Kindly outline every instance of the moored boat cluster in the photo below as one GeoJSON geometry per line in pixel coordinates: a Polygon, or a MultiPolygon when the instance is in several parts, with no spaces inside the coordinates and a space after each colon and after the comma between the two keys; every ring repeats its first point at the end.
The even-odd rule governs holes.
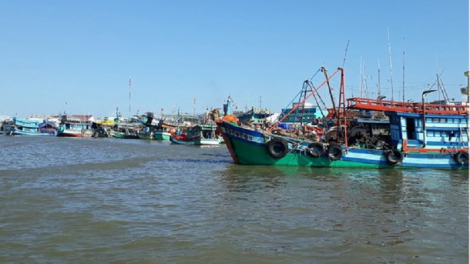
{"type": "Polygon", "coordinates": [[[2,122],[1,131],[8,135],[54,135],[62,137],[105,137],[168,140],[176,144],[195,145],[219,145],[224,142],[235,164],[256,165],[369,168],[419,168],[468,169],[469,153],[468,149],[469,135],[469,126],[468,122],[469,108],[468,102],[445,102],[425,103],[425,95],[435,90],[430,90],[422,92],[422,101],[418,103],[384,100],[384,96],[376,99],[355,97],[346,99],[344,95],[344,75],[341,68],[331,76],[325,76],[326,81],[316,88],[309,80],[305,81],[297,102],[292,104],[292,108],[283,109],[279,115],[260,109],[253,109],[240,113],[232,112],[230,95],[224,107],[223,115],[217,108],[197,117],[180,116],[176,119],[169,119],[162,116],[156,117],[152,112],[126,119],[120,118],[97,120],[88,115],[63,115],[41,120],[36,118],[22,119],[17,118],[2,122]],[[337,72],[341,72],[340,100],[330,108],[316,106],[306,101],[311,97],[315,98],[317,90],[330,80],[337,72]]]}
{"type": "Polygon", "coordinates": [[[197,145],[215,145],[223,143],[222,137],[217,132],[217,127],[214,121],[208,117],[214,113],[207,113],[202,117],[196,116],[182,115],[177,118],[155,117],[151,111],[141,116],[136,115],[130,118],[122,118],[118,116],[114,118],[95,119],[92,115],[76,115],[66,114],[54,116],[43,117],[15,118],[11,119],[7,118],[0,120],[0,130],[2,134],[10,136],[47,136],[70,137],[93,137],[97,138],[110,137],[128,139],[168,140],[178,144],[197,145]]]}

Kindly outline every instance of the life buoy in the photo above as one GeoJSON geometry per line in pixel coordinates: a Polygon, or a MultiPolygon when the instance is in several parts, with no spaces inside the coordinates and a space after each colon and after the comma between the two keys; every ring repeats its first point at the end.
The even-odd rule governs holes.
{"type": "Polygon", "coordinates": [[[468,164],[469,155],[468,152],[462,151],[457,152],[459,153],[454,154],[454,159],[459,165],[463,165],[468,164]]]}
{"type": "Polygon", "coordinates": [[[342,158],[342,150],[341,146],[335,144],[331,144],[331,142],[328,148],[328,156],[330,159],[331,160],[338,160],[342,158]]]}
{"type": "Polygon", "coordinates": [[[316,158],[322,156],[325,150],[323,144],[317,142],[313,142],[315,143],[312,143],[308,146],[307,153],[310,156],[316,158]]]}
{"type": "Polygon", "coordinates": [[[277,159],[283,158],[288,152],[288,145],[286,140],[282,138],[277,137],[273,137],[266,145],[266,148],[269,155],[274,158],[277,159]]]}
{"type": "Polygon", "coordinates": [[[388,164],[394,166],[401,164],[401,163],[403,160],[403,154],[399,151],[395,149],[393,149],[385,152],[386,158],[388,164]]]}

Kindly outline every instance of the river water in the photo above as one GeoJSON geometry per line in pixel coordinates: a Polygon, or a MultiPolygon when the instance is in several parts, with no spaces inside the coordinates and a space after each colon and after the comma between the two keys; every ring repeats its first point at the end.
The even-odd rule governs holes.
{"type": "Polygon", "coordinates": [[[468,263],[469,241],[468,205],[469,198],[468,171],[432,170],[377,170],[286,168],[234,165],[225,146],[207,148],[175,145],[168,142],[118,139],[0,136],[0,263],[317,263],[468,263]]]}

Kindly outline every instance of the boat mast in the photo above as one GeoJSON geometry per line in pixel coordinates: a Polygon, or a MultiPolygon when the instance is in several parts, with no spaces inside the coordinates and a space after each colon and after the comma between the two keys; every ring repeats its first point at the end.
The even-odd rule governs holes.
{"type": "Polygon", "coordinates": [[[390,74],[391,91],[391,101],[394,101],[393,86],[393,81],[392,66],[391,53],[390,40],[389,33],[389,29],[387,28],[388,41],[389,57],[390,74]]]}
{"type": "Polygon", "coordinates": [[[368,92],[367,91],[367,82],[365,72],[365,64],[363,59],[361,59],[361,76],[360,93],[360,97],[362,98],[367,97],[368,92]]]}
{"type": "Polygon", "coordinates": [[[337,114],[337,112],[334,99],[332,92],[331,85],[330,87],[329,79],[327,73],[327,71],[325,67],[321,67],[321,71],[324,73],[326,80],[327,85],[329,90],[329,92],[331,99],[333,108],[334,116],[338,115],[337,114]]]}
{"type": "Polygon", "coordinates": [[[402,101],[405,102],[405,35],[403,38],[403,47],[404,45],[403,54],[403,73],[402,90],[402,101]]]}
{"type": "Polygon", "coordinates": [[[378,79],[377,90],[378,98],[381,97],[380,81],[380,62],[378,58],[378,79]]]}
{"type": "Polygon", "coordinates": [[[360,86],[359,97],[363,98],[364,97],[363,94],[363,73],[364,75],[363,70],[363,60],[361,56],[360,65],[360,86]]]}

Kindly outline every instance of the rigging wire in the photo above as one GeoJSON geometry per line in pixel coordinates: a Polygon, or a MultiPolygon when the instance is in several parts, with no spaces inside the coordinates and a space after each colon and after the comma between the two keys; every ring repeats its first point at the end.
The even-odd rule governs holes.
{"type": "MultiPolygon", "coordinates": [[[[303,84],[302,88],[296,95],[287,105],[285,108],[286,109],[287,109],[291,106],[294,101],[295,99],[296,101],[297,96],[301,95],[301,94],[304,90],[304,86],[303,84]]],[[[316,73],[313,75],[308,80],[304,81],[304,83],[307,82],[311,82],[311,81],[318,73],[322,69],[318,69],[316,73]]]]}

